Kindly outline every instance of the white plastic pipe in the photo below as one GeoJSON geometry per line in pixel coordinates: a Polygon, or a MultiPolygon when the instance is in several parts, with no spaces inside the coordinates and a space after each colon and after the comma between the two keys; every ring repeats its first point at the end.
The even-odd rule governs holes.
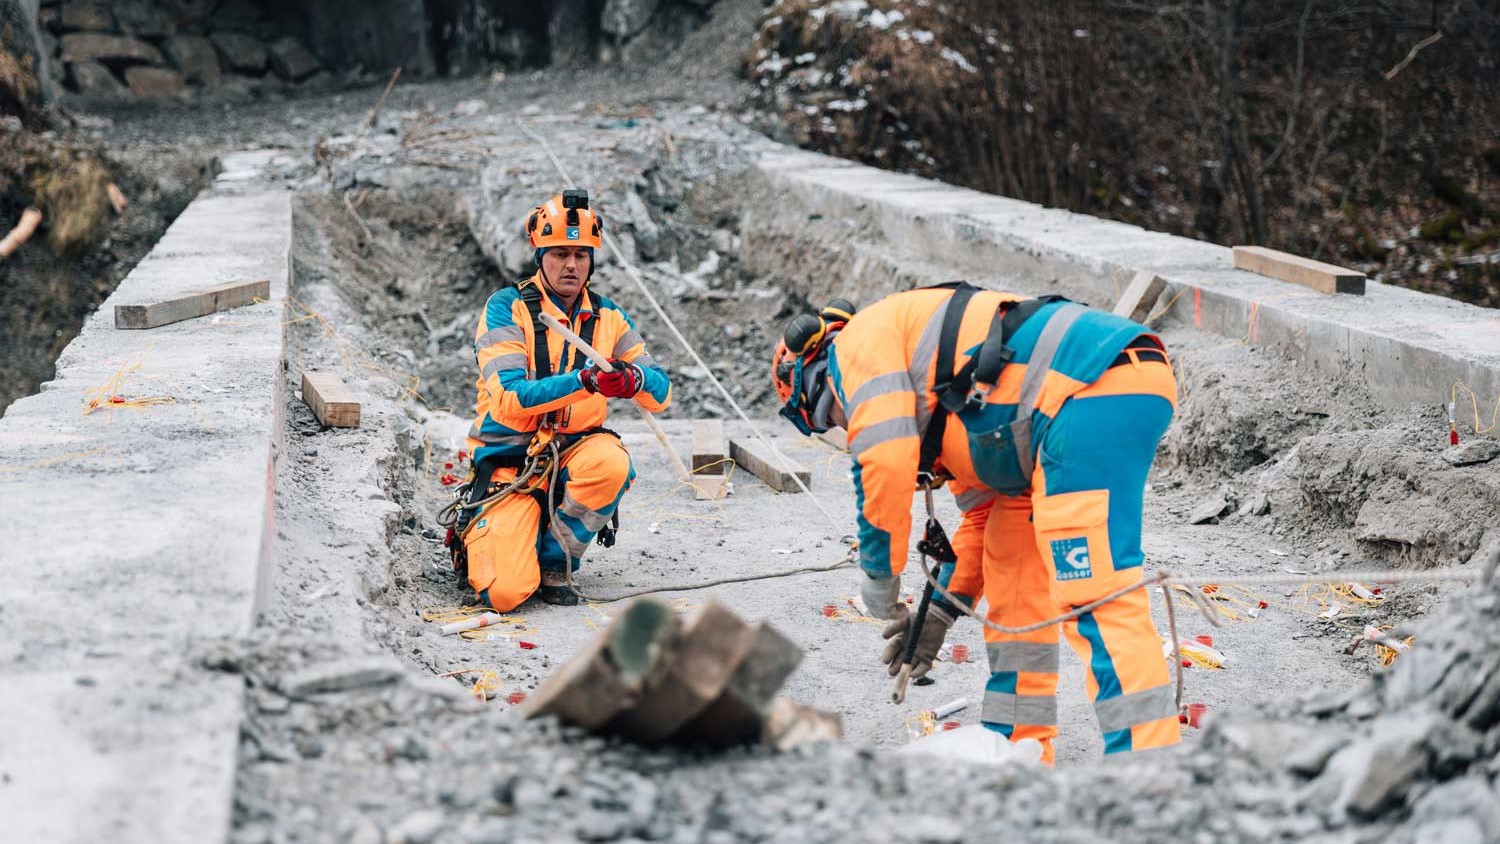
{"type": "MultiPolygon", "coordinates": [[[[548,328],[557,332],[581,351],[600,369],[605,372],[612,372],[613,368],[608,359],[566,326],[549,314],[542,312],[539,317],[548,328]]],[[[644,408],[632,401],[646,422],[671,458],[679,480],[684,483],[691,483],[691,476],[682,460],[671,446],[664,430],[655,416],[644,408]]]]}
{"type": "Polygon", "coordinates": [[[442,635],[450,635],[469,630],[484,628],[501,622],[505,617],[500,614],[491,612],[443,625],[439,628],[442,635]]]}
{"type": "Polygon", "coordinates": [[[934,718],[940,720],[956,712],[965,709],[969,704],[967,697],[962,697],[934,709],[933,714],[934,718]]]}

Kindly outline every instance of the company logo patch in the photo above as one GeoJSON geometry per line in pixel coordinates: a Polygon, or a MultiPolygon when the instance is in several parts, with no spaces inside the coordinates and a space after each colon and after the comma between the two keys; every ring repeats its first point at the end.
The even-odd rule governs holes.
{"type": "Polygon", "coordinates": [[[487,523],[487,519],[482,519],[476,524],[476,529],[480,529],[485,527],[487,523]]]}
{"type": "Polygon", "coordinates": [[[566,230],[565,235],[568,240],[576,240],[580,239],[580,229],[577,227],[568,227],[566,230]]]}
{"type": "Polygon", "coordinates": [[[1092,574],[1091,561],[1086,537],[1052,540],[1050,544],[1053,557],[1057,580],[1062,581],[1089,578],[1092,574]]]}

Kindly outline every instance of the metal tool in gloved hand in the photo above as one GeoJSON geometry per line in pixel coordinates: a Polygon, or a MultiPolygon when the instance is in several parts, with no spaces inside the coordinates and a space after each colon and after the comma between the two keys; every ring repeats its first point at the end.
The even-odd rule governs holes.
{"type": "MultiPolygon", "coordinates": [[[[892,703],[903,703],[907,686],[912,677],[921,677],[929,671],[949,627],[953,624],[955,617],[940,606],[932,607],[933,584],[929,579],[926,583],[913,620],[906,633],[903,656],[899,669],[893,662],[900,640],[891,642],[882,656],[896,676],[896,686],[892,694],[892,703]],[[925,630],[930,617],[935,626],[925,630]],[[921,668],[916,670],[920,660],[921,668]]],[[[929,515],[923,539],[918,544],[919,553],[940,563],[955,563],[957,558],[946,533],[933,515],[931,486],[925,489],[929,515]]],[[[885,638],[892,638],[901,632],[896,619],[884,632],[885,638]]]]}

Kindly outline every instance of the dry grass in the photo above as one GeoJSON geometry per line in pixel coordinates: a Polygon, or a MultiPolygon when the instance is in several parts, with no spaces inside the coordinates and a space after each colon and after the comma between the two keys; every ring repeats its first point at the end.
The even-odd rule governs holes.
{"type": "Polygon", "coordinates": [[[11,43],[12,33],[7,25],[0,34],[0,115],[14,115],[26,123],[31,124],[39,107],[40,83],[35,73],[31,56],[19,58],[2,45],[11,43]]]}

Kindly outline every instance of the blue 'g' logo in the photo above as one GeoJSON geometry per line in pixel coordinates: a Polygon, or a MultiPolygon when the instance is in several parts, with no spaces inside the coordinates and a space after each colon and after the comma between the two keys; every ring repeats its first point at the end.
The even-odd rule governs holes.
{"type": "Polygon", "coordinates": [[[580,229],[577,227],[567,227],[565,235],[567,240],[576,240],[580,239],[580,229]]]}
{"type": "Polygon", "coordinates": [[[1092,577],[1092,568],[1087,539],[1083,537],[1050,541],[1057,581],[1063,581],[1083,579],[1092,577]]]}

